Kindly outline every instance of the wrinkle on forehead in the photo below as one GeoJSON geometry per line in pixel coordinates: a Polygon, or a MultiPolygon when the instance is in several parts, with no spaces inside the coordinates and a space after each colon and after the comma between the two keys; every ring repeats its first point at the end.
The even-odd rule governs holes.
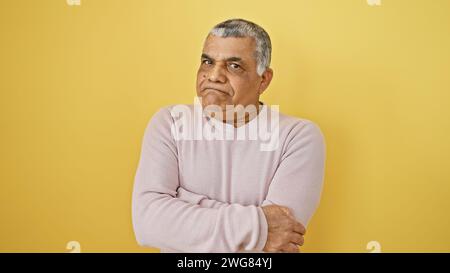
{"type": "Polygon", "coordinates": [[[215,60],[222,61],[233,57],[237,57],[247,62],[256,62],[255,56],[256,48],[256,44],[254,38],[250,37],[225,37],[227,38],[211,35],[209,35],[205,41],[204,45],[203,52],[215,60]]]}

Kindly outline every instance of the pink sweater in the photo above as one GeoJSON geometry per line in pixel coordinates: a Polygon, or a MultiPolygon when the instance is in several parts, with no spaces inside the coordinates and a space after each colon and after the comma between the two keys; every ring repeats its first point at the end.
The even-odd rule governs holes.
{"type": "MultiPolygon", "coordinates": [[[[170,114],[174,106],[169,106],[158,111],[149,122],[144,134],[140,159],[135,178],[132,206],[133,225],[137,241],[141,246],[158,247],[164,252],[261,252],[267,240],[268,226],[261,206],[272,204],[284,205],[290,208],[299,222],[307,225],[319,203],[323,182],[325,158],[325,147],[324,138],[318,126],[308,120],[295,118],[276,112],[279,117],[278,146],[272,150],[261,150],[262,139],[251,140],[227,139],[223,140],[189,139],[180,139],[178,130],[172,130],[178,120],[170,114]]],[[[214,126],[219,133],[228,134],[238,134],[261,122],[261,113],[274,113],[272,107],[264,106],[259,115],[248,123],[237,128],[229,124],[201,116],[201,122],[191,126],[214,126]]],[[[184,105],[193,112],[193,105],[184,105]]]]}

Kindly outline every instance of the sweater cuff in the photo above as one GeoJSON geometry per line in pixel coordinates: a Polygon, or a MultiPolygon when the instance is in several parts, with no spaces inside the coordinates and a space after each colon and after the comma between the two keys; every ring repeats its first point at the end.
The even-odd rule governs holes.
{"type": "Polygon", "coordinates": [[[258,251],[263,251],[264,248],[267,240],[268,232],[268,226],[266,218],[263,209],[262,211],[262,207],[257,207],[259,220],[259,236],[257,244],[255,248],[258,251]]]}

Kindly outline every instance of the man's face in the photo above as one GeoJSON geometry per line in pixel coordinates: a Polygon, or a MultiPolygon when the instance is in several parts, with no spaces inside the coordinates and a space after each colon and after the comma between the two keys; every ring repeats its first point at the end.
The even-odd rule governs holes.
{"type": "Polygon", "coordinates": [[[201,97],[203,106],[212,105],[218,105],[224,110],[227,105],[241,105],[246,106],[250,104],[258,105],[259,96],[267,87],[270,82],[272,73],[270,69],[261,76],[257,75],[257,67],[255,55],[255,40],[250,37],[229,37],[225,38],[212,35],[209,35],[205,41],[201,59],[201,63],[197,73],[197,96],[201,97]]]}

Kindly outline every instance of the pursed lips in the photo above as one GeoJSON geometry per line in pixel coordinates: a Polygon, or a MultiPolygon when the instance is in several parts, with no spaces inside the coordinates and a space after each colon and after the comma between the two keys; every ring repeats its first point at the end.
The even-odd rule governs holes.
{"type": "Polygon", "coordinates": [[[225,91],[215,88],[209,87],[207,87],[203,89],[203,91],[210,90],[218,91],[219,92],[229,95],[229,93],[225,91]]]}

